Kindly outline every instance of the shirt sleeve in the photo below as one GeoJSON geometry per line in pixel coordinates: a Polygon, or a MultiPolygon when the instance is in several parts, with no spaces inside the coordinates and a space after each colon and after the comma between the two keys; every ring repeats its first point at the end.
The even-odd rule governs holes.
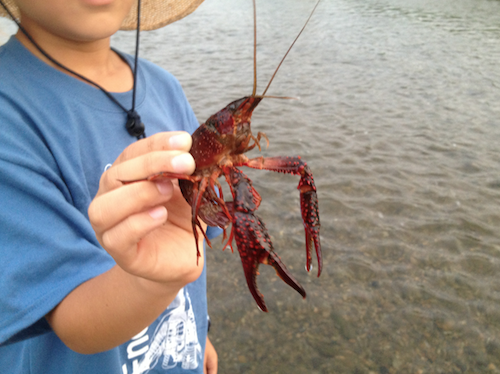
{"type": "Polygon", "coordinates": [[[0,278],[0,344],[40,334],[51,329],[42,318],[77,286],[114,266],[114,261],[100,246],[91,227],[85,212],[78,211],[72,203],[73,198],[62,177],[55,160],[43,139],[20,111],[8,107],[0,101],[0,119],[4,129],[0,141],[0,231],[0,278]]]}

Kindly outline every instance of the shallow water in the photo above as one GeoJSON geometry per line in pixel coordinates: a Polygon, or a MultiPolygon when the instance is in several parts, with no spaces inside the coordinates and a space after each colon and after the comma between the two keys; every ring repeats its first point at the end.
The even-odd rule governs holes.
{"type": "MultiPolygon", "coordinates": [[[[238,255],[221,251],[218,240],[208,252],[209,310],[214,324],[210,336],[219,353],[220,373],[500,373],[500,65],[500,0],[324,0],[272,84],[269,94],[300,97],[299,101],[265,99],[253,114],[253,130],[266,132],[271,143],[263,155],[303,155],[314,173],[320,201],[324,270],[320,278],[305,271],[304,235],[300,215],[296,178],[268,172],[247,171],[264,200],[258,213],[267,223],[275,248],[286,265],[308,292],[305,300],[282,282],[268,266],[262,266],[258,281],[270,313],[260,313],[247,289],[238,255]]],[[[206,0],[192,16],[155,32],[143,33],[140,55],[168,69],[179,78],[200,121],[235,99],[252,93],[252,13],[250,0],[206,0]]],[[[315,0],[258,1],[258,92],[262,92],[275,67],[314,6],[315,0]]],[[[132,52],[134,33],[120,33],[114,40],[115,47],[132,52]]]]}
{"type": "MultiPolygon", "coordinates": [[[[301,101],[265,100],[254,114],[253,129],[268,134],[271,143],[264,155],[302,155],[314,171],[320,202],[324,271],[320,278],[306,273],[303,229],[299,213],[297,178],[266,172],[248,171],[264,200],[258,214],[267,222],[276,251],[308,292],[306,301],[278,279],[272,269],[262,265],[258,283],[270,310],[267,314],[259,311],[246,287],[238,255],[220,251],[218,242],[208,254],[210,313],[215,324],[211,337],[218,350],[221,373],[500,373],[500,120],[500,1],[324,0],[271,86],[269,94],[300,97],[301,101]]],[[[252,24],[250,1],[208,0],[192,16],[162,30],[144,36],[142,54],[173,72],[180,80],[201,122],[230,101],[252,93],[252,24]]],[[[278,62],[314,5],[314,0],[276,0],[258,3],[258,92],[262,91],[278,62]]]]}

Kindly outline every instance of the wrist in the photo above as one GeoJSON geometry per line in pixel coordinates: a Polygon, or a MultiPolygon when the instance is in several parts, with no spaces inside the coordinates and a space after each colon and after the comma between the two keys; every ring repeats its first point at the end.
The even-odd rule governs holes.
{"type": "Polygon", "coordinates": [[[167,300],[175,297],[185,284],[178,282],[170,282],[166,281],[164,282],[153,280],[139,276],[128,273],[129,277],[131,286],[135,291],[136,294],[141,295],[147,298],[154,300],[167,300]]]}

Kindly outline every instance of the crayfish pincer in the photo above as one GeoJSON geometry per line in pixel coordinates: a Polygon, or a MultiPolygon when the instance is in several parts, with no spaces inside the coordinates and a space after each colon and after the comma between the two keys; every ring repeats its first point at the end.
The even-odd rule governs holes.
{"type": "MultiPolygon", "coordinates": [[[[261,96],[255,95],[256,81],[254,77],[254,87],[252,95],[234,101],[212,116],[192,134],[193,143],[190,152],[196,162],[196,169],[192,175],[182,175],[167,173],[161,173],[150,176],[147,180],[157,180],[163,178],[178,178],[180,187],[184,197],[191,207],[193,233],[198,246],[199,229],[205,237],[207,244],[211,245],[202,228],[200,219],[210,226],[218,226],[224,229],[224,238],[227,238],[226,229],[231,225],[230,235],[225,247],[231,246],[234,239],[241,258],[247,283],[251,293],[261,310],[268,311],[263,298],[257,288],[256,280],[259,264],[272,265],[280,278],[305,298],[307,293],[288,271],[274,250],[269,234],[264,223],[255,213],[261,202],[261,196],[254,188],[249,178],[237,168],[243,166],[255,169],[261,169],[300,176],[299,184],[301,213],[305,231],[307,261],[305,266],[309,272],[312,268],[312,247],[314,246],[318,262],[318,277],[322,270],[322,258],[320,240],[320,224],[317,193],[312,174],[307,164],[299,157],[258,157],[250,159],[244,154],[255,148],[261,149],[260,141],[264,138],[269,146],[269,140],[264,133],[258,132],[255,137],[251,131],[251,115],[265,95],[278,69],[277,69],[261,96]],[[219,179],[224,174],[232,195],[232,201],[225,201],[219,179]]],[[[307,21],[283,58],[282,62],[302,32],[313,13],[312,12],[307,21]]],[[[256,64],[254,52],[254,69],[256,64]]],[[[254,51],[256,43],[254,39],[254,51]]]]}

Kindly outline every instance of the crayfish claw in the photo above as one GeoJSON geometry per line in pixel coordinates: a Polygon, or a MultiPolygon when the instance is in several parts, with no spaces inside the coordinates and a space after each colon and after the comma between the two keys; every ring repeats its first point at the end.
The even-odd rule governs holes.
{"type": "Polygon", "coordinates": [[[301,210],[305,232],[306,252],[307,259],[306,266],[307,271],[312,270],[312,247],[314,246],[318,263],[318,277],[320,276],[322,269],[322,256],[319,231],[320,227],[318,207],[318,201],[316,191],[312,190],[305,192],[301,192],[300,196],[301,210]]]}
{"type": "Polygon", "coordinates": [[[320,223],[318,201],[316,190],[312,174],[308,166],[304,163],[302,168],[298,169],[301,177],[298,187],[300,191],[300,201],[302,218],[305,231],[306,251],[307,260],[306,265],[307,272],[312,269],[312,246],[314,242],[314,245],[318,263],[318,277],[320,276],[322,269],[322,256],[319,231],[320,231],[320,223]]]}
{"type": "Polygon", "coordinates": [[[294,289],[305,299],[306,297],[306,293],[304,289],[291,275],[287,270],[285,266],[282,262],[278,255],[271,251],[268,261],[268,265],[271,265],[275,269],[277,274],[283,281],[294,289]]]}
{"type": "Polygon", "coordinates": [[[304,298],[307,296],[302,286],[298,283],[288,271],[274,250],[269,234],[262,220],[257,216],[251,213],[241,212],[235,212],[232,231],[234,235],[242,262],[244,272],[248,287],[257,304],[262,311],[267,312],[267,308],[265,304],[263,296],[258,289],[256,279],[259,273],[258,268],[260,264],[264,264],[272,266],[276,271],[278,276],[286,283],[298,292],[304,298]]]}
{"type": "Polygon", "coordinates": [[[300,198],[301,212],[306,238],[306,268],[309,272],[312,268],[312,245],[314,245],[318,262],[318,278],[322,270],[322,256],[319,231],[320,231],[320,224],[317,193],[312,173],[306,162],[303,161],[299,155],[295,157],[258,157],[248,160],[244,165],[252,168],[269,170],[296,175],[300,175],[301,178],[297,187],[300,192],[300,198]]]}

